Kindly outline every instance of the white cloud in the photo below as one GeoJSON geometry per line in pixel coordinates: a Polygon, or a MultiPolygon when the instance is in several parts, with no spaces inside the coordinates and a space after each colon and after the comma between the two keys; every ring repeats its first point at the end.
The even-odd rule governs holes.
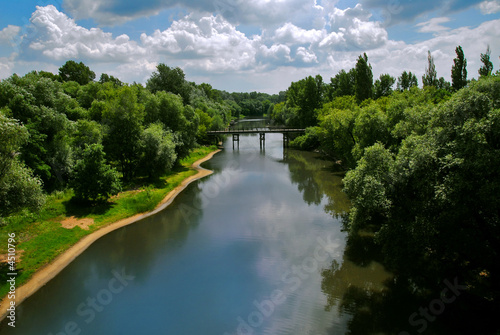
{"type": "Polygon", "coordinates": [[[286,23],[275,31],[273,40],[281,43],[289,45],[302,44],[309,44],[316,43],[322,40],[326,33],[324,30],[318,30],[314,29],[308,30],[298,27],[291,23],[286,23]]]}
{"type": "Polygon", "coordinates": [[[346,50],[350,50],[354,49],[361,50],[367,50],[382,46],[387,42],[388,38],[387,32],[380,24],[380,22],[373,21],[369,21],[372,15],[371,13],[363,9],[361,5],[357,4],[354,8],[349,8],[342,10],[335,7],[329,15],[329,22],[331,33],[321,43],[322,46],[339,46],[346,50]]]}
{"type": "Polygon", "coordinates": [[[480,11],[481,9],[482,14],[488,15],[489,14],[494,14],[500,12],[500,0],[493,0],[489,1],[485,1],[480,3],[479,6],[480,11]]]}
{"type": "Polygon", "coordinates": [[[104,62],[127,62],[132,61],[138,57],[145,55],[145,50],[135,42],[130,40],[127,35],[121,35],[114,39],[111,33],[107,33],[98,28],[87,29],[76,24],[74,20],[69,18],[66,14],[59,12],[54,6],[50,5],[45,7],[38,7],[30,19],[33,39],[25,41],[31,50],[38,52],[50,59],[57,60],[77,59],[92,60],[104,62]]]}
{"type": "Polygon", "coordinates": [[[313,63],[318,63],[318,61],[317,57],[314,52],[310,51],[303,47],[299,47],[296,52],[297,59],[304,63],[308,64],[313,63]]]}
{"type": "Polygon", "coordinates": [[[0,33],[0,43],[7,43],[12,41],[19,33],[21,29],[21,27],[13,25],[8,25],[8,26],[1,30],[0,33]]]}
{"type": "Polygon", "coordinates": [[[144,47],[155,53],[186,59],[187,65],[202,68],[207,71],[238,70],[251,67],[254,63],[257,41],[248,38],[220,16],[204,16],[191,14],[178,21],[174,21],[170,28],[163,31],[157,30],[151,35],[141,34],[141,41],[144,47]]]}
{"type": "Polygon", "coordinates": [[[444,23],[446,23],[450,21],[450,19],[446,17],[439,17],[437,18],[433,18],[427,21],[416,24],[416,27],[421,27],[417,30],[422,33],[436,33],[449,30],[451,28],[441,25],[444,23]]]}

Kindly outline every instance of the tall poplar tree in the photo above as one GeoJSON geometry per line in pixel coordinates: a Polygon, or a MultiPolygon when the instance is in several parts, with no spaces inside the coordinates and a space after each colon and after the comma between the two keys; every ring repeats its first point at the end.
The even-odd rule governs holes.
{"type": "Polygon", "coordinates": [[[426,68],[424,76],[422,76],[422,80],[423,84],[424,87],[429,86],[433,86],[437,87],[438,80],[437,78],[437,74],[433,58],[431,54],[430,50],[428,50],[428,64],[426,68]]]}
{"type": "Polygon", "coordinates": [[[467,85],[467,72],[466,68],[467,64],[467,60],[465,59],[463,50],[461,46],[459,46],[455,49],[457,56],[454,60],[454,64],[451,71],[452,82],[452,86],[455,91],[459,90],[467,85]]]}
{"type": "Polygon", "coordinates": [[[488,44],[487,49],[485,54],[481,53],[481,58],[480,56],[481,61],[483,64],[478,71],[480,77],[485,77],[491,75],[493,68],[493,64],[490,60],[490,56],[491,52],[490,47],[488,44]]]}
{"type": "Polygon", "coordinates": [[[373,97],[373,78],[372,67],[368,62],[368,58],[365,52],[363,56],[359,56],[355,69],[356,69],[355,78],[355,87],[356,99],[360,102],[373,97]]]}

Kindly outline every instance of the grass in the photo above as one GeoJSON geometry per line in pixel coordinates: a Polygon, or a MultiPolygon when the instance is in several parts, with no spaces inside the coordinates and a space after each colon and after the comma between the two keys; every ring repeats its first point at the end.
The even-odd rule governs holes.
{"type": "MultiPolygon", "coordinates": [[[[127,185],[125,190],[105,203],[91,205],[79,203],[73,200],[74,193],[71,189],[54,193],[48,196],[46,204],[38,214],[25,211],[13,216],[6,218],[7,225],[0,227],[0,254],[7,253],[8,234],[15,233],[17,255],[21,255],[21,260],[17,265],[17,275],[16,283],[18,287],[23,284],[38,270],[49,263],[85,236],[109,224],[134,215],[153,210],[169,192],[179,185],[182,181],[197,173],[191,167],[193,163],[215,150],[215,146],[197,148],[176,167],[169,173],[154,181],[149,181],[144,178],[139,178],[127,185]],[[79,218],[91,218],[95,222],[85,231],[78,226],[72,229],[63,228],[59,222],[72,216],[79,218]]],[[[6,263],[0,263],[0,297],[4,297],[10,291],[6,281],[8,270],[6,263]]]]}

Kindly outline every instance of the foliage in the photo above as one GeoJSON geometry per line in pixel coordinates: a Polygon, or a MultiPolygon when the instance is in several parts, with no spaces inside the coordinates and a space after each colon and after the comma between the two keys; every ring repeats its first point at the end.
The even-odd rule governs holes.
{"type": "Polygon", "coordinates": [[[461,46],[458,46],[455,51],[457,56],[454,60],[454,64],[452,67],[451,74],[452,82],[452,86],[455,91],[461,89],[467,85],[467,72],[466,68],[467,64],[467,60],[465,59],[463,50],[461,46]]]}
{"type": "Polygon", "coordinates": [[[0,111],[0,217],[4,217],[17,212],[24,208],[28,208],[34,211],[40,209],[44,202],[45,198],[42,192],[42,184],[40,179],[34,176],[32,171],[23,164],[19,159],[17,151],[28,139],[29,135],[25,127],[21,126],[16,120],[6,117],[0,111]]]}
{"type": "Polygon", "coordinates": [[[434,60],[431,54],[430,49],[428,52],[428,65],[426,66],[425,73],[422,77],[422,82],[424,87],[429,86],[433,86],[437,87],[438,83],[437,74],[434,62],[434,60]]]}
{"type": "Polygon", "coordinates": [[[331,80],[330,87],[331,85],[331,93],[329,97],[330,101],[335,97],[350,96],[354,96],[356,91],[355,92],[356,86],[356,69],[352,68],[348,73],[343,69],[334,77],[331,80]]]}
{"type": "Polygon", "coordinates": [[[76,164],[73,173],[73,177],[71,181],[71,185],[75,192],[75,196],[80,199],[93,201],[100,200],[107,200],[110,196],[118,194],[121,189],[121,185],[118,173],[115,169],[110,167],[105,158],[104,147],[100,144],[85,144],[85,149],[83,150],[82,157],[76,164]]]}
{"type": "Polygon", "coordinates": [[[110,107],[104,112],[102,116],[105,129],[105,135],[103,140],[105,151],[110,158],[119,162],[120,169],[125,180],[130,180],[134,174],[137,162],[140,156],[140,138],[142,134],[144,117],[143,106],[137,103],[137,95],[133,88],[129,87],[124,87],[119,89],[118,94],[110,103],[110,107]]]}
{"type": "Polygon", "coordinates": [[[147,88],[153,93],[160,91],[170,92],[176,95],[180,95],[184,103],[189,103],[191,90],[192,89],[188,82],[185,79],[185,75],[183,71],[179,67],[171,68],[167,64],[160,63],[157,67],[157,72],[154,72],[150,78],[147,82],[147,88]]]}
{"type": "Polygon", "coordinates": [[[412,88],[413,87],[418,87],[418,81],[416,75],[411,72],[403,71],[403,72],[399,78],[398,76],[397,89],[397,90],[402,91],[408,90],[412,88]]]}
{"type": "Polygon", "coordinates": [[[321,128],[317,127],[310,127],[306,129],[305,134],[296,138],[290,142],[290,146],[297,148],[301,150],[313,150],[319,147],[320,143],[320,136],[321,128]]]}
{"type": "Polygon", "coordinates": [[[72,60],[68,60],[64,65],[59,68],[59,75],[63,82],[74,81],[81,85],[85,85],[94,80],[95,78],[95,73],[88,68],[83,62],[77,63],[72,60]]]}
{"type": "Polygon", "coordinates": [[[355,69],[355,93],[357,101],[360,102],[373,97],[373,76],[371,64],[368,63],[368,58],[365,52],[362,57],[361,54],[358,58],[355,69]]]}
{"type": "Polygon", "coordinates": [[[381,97],[386,97],[391,95],[393,91],[393,86],[396,81],[396,79],[388,74],[381,74],[379,79],[376,80],[374,86],[374,95],[375,99],[377,99],[381,97]]]}
{"type": "Polygon", "coordinates": [[[499,201],[500,179],[497,172],[500,156],[500,106],[498,98],[500,85],[498,78],[481,80],[458,92],[448,101],[440,103],[431,113],[428,108],[415,107],[405,110],[401,120],[394,128],[404,138],[400,145],[390,150],[381,142],[366,148],[355,169],[348,172],[344,181],[346,191],[352,199],[353,207],[349,219],[351,230],[369,229],[376,232],[377,240],[385,255],[386,264],[402,277],[411,278],[413,283],[423,288],[439,283],[444,278],[452,278],[459,275],[467,283],[470,290],[489,299],[498,299],[498,282],[494,282],[500,270],[496,257],[500,250],[499,201]]]}
{"type": "Polygon", "coordinates": [[[170,170],[177,158],[175,151],[175,145],[174,138],[171,132],[165,130],[162,123],[155,123],[157,124],[152,124],[147,128],[144,131],[141,138],[142,155],[139,163],[140,169],[148,174],[150,178],[157,177],[170,170]]]}
{"type": "Polygon", "coordinates": [[[489,44],[485,53],[481,53],[480,58],[480,59],[483,64],[478,71],[480,77],[485,77],[490,76],[493,70],[493,64],[490,59],[491,51],[489,44]]]}

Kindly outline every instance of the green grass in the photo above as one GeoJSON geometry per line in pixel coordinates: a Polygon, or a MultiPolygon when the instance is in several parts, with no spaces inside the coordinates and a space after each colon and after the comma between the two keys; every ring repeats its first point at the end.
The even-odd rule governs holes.
{"type": "MultiPolygon", "coordinates": [[[[197,148],[176,167],[169,173],[154,181],[150,181],[144,178],[138,178],[126,186],[126,190],[104,203],[90,205],[79,203],[73,200],[73,190],[58,191],[47,197],[47,202],[39,213],[23,212],[13,216],[6,218],[7,225],[0,227],[0,254],[7,253],[8,234],[15,233],[16,237],[16,248],[18,255],[22,250],[21,261],[17,266],[17,286],[24,284],[36,271],[49,263],[85,236],[109,224],[134,215],[153,210],[169,192],[179,185],[182,181],[197,173],[194,169],[190,168],[193,163],[218,148],[214,146],[197,148]],[[95,222],[85,231],[78,226],[72,229],[63,228],[59,222],[72,216],[79,218],[92,218],[95,222]]],[[[8,270],[4,262],[0,267],[0,297],[4,297],[10,289],[6,283],[8,270]]]]}

